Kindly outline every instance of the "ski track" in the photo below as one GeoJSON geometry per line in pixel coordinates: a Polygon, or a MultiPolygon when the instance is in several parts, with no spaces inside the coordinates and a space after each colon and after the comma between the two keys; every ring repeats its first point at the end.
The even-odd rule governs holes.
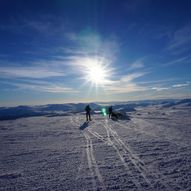
{"type": "MultiPolygon", "coordinates": [[[[91,175],[92,185],[92,190],[97,191],[99,189],[97,183],[97,178],[100,184],[103,191],[107,190],[106,189],[103,178],[99,170],[99,168],[96,161],[93,150],[93,146],[92,141],[90,137],[87,132],[83,132],[83,134],[86,140],[86,148],[85,146],[86,151],[88,166],[91,175]]],[[[80,126],[80,122],[79,116],[75,117],[71,117],[71,123],[76,126],[80,126]]],[[[78,172],[76,176],[76,181],[80,176],[80,172],[83,168],[82,161],[79,168],[78,167],[78,172]]],[[[81,158],[82,160],[83,158],[83,153],[81,158]]],[[[98,135],[99,137],[99,134],[98,135]]]]}
{"type": "MultiPolygon", "coordinates": [[[[165,181],[165,177],[159,170],[157,173],[149,172],[144,166],[144,170],[145,174],[149,175],[155,178],[155,182],[158,183],[162,184],[161,185],[168,190],[172,190],[172,188],[166,183],[165,183],[164,179],[165,181]]],[[[134,130],[137,132],[141,132],[143,134],[154,137],[155,138],[161,138],[160,136],[152,133],[148,133],[144,131],[139,129],[140,130],[134,130]]],[[[126,143],[126,147],[124,143],[122,143],[127,149],[127,151],[128,149],[135,160],[136,162],[136,160],[145,165],[140,159],[133,154],[129,148],[127,148],[128,143],[127,145],[126,143]]],[[[180,145],[172,141],[172,140],[166,137],[164,137],[165,141],[169,143],[170,144],[177,145],[175,146],[180,147],[180,145]]],[[[139,122],[139,124],[144,124],[148,126],[153,124],[151,124],[151,123],[145,120],[141,119],[138,120],[142,122],[139,122]]],[[[127,125],[122,124],[118,122],[117,124],[119,127],[123,127],[123,128],[127,129],[127,125]]],[[[188,145],[182,144],[181,145],[186,146],[188,145]]],[[[116,134],[115,130],[113,133],[116,134]]],[[[111,130],[113,131],[112,128],[111,130]]]]}
{"type": "Polygon", "coordinates": [[[86,149],[88,164],[89,169],[91,174],[92,180],[92,189],[95,190],[96,190],[96,181],[94,173],[93,164],[92,156],[91,151],[91,147],[92,143],[91,143],[90,139],[86,133],[84,133],[84,135],[86,139],[87,143],[86,145],[86,149]]]}
{"type": "Polygon", "coordinates": [[[111,145],[110,142],[109,143],[107,139],[106,139],[101,135],[94,131],[88,129],[87,131],[92,135],[98,139],[102,141],[106,144],[111,145]]]}
{"type": "Polygon", "coordinates": [[[96,177],[98,178],[99,183],[100,183],[102,188],[104,189],[102,190],[106,190],[105,187],[104,183],[103,178],[100,172],[97,164],[96,161],[93,151],[93,146],[92,141],[89,135],[85,132],[84,131],[84,135],[87,142],[86,146],[86,150],[88,163],[89,168],[92,178],[92,188],[93,190],[97,190],[96,177]]]}
{"type": "Polygon", "coordinates": [[[85,153],[84,150],[81,156],[81,161],[80,159],[81,162],[77,172],[76,179],[77,181],[80,177],[80,173],[83,168],[83,162],[85,158],[85,153]]]}
{"type": "MultiPolygon", "coordinates": [[[[128,155],[127,154],[129,153],[128,157],[137,169],[141,174],[145,180],[145,181],[150,187],[151,188],[152,186],[148,179],[147,179],[145,175],[133,158],[130,155],[131,152],[129,150],[121,140],[116,132],[109,127],[107,119],[106,120],[106,125],[104,125],[105,128],[107,133],[107,137],[106,139],[101,135],[94,131],[94,133],[92,130],[88,130],[91,134],[92,135],[102,141],[106,144],[113,147],[120,159],[125,168],[126,168],[127,172],[131,171],[130,170],[128,163],[127,164],[125,157],[124,159],[124,154],[128,155]],[[113,140],[111,140],[111,137],[113,137],[113,140]]],[[[142,188],[140,184],[136,179],[136,177],[133,177],[134,183],[136,185],[138,190],[142,190],[142,188]]],[[[139,163],[141,162],[139,161],[138,161],[139,163]]]]}
{"type": "MultiPolygon", "coordinates": [[[[87,130],[91,135],[105,143],[106,145],[111,146],[113,147],[120,159],[123,164],[128,172],[130,171],[129,165],[125,158],[127,158],[132,162],[134,166],[144,179],[150,189],[154,189],[152,184],[147,177],[149,175],[151,175],[155,177],[157,181],[158,182],[162,185],[168,190],[172,189],[169,186],[163,182],[159,182],[159,178],[157,174],[150,173],[146,168],[144,162],[134,154],[126,142],[126,145],[121,139],[117,133],[108,123],[108,119],[106,119],[105,122],[105,124],[103,125],[106,130],[107,137],[106,138],[94,131],[89,129],[87,130]],[[111,141],[111,136],[114,139],[112,140],[111,141]]],[[[135,179],[136,177],[134,179],[135,186],[136,185],[138,190],[142,190],[142,188],[139,182],[135,179]]]]}
{"type": "MultiPolygon", "coordinates": [[[[157,174],[150,173],[148,169],[145,167],[145,163],[139,158],[134,154],[126,142],[126,145],[120,138],[116,131],[112,129],[111,125],[108,124],[108,120],[106,120],[107,124],[105,127],[105,129],[106,127],[111,134],[114,138],[118,144],[119,146],[123,148],[124,153],[126,153],[131,161],[135,166],[136,168],[140,173],[144,179],[151,189],[154,189],[153,185],[146,176],[151,175],[155,177],[157,182],[159,182],[157,174]]],[[[170,188],[167,184],[160,182],[160,184],[164,186],[167,190],[170,190],[170,188]]]]}
{"type": "MultiPolygon", "coordinates": [[[[142,169],[138,166],[141,165],[140,161],[136,160],[135,159],[135,158],[131,156],[133,154],[130,151],[119,137],[119,136],[116,131],[114,131],[108,123],[108,121],[106,118],[106,125],[103,126],[106,128],[108,140],[112,144],[113,148],[117,151],[117,153],[121,160],[123,164],[129,172],[130,171],[129,166],[124,157],[124,155],[133,163],[136,168],[140,173],[144,179],[145,181],[149,186],[150,187],[152,187],[151,183],[149,181],[146,177],[146,176],[142,169]],[[111,140],[111,136],[113,137],[113,141],[111,140]]],[[[141,187],[139,181],[138,183],[135,176],[134,178],[134,182],[139,190],[141,190],[141,187]]]]}
{"type": "MultiPolygon", "coordinates": [[[[158,180],[162,178],[159,178],[159,174],[153,173],[149,172],[149,170],[145,168],[145,165],[143,161],[139,158],[133,154],[130,148],[131,147],[127,147],[128,144],[126,142],[126,146],[119,138],[118,140],[125,148],[129,153],[132,159],[137,165],[138,166],[140,166],[137,168],[140,168],[140,171],[143,170],[144,176],[145,177],[149,175],[151,175],[156,178],[154,179],[166,188],[166,189],[171,190],[171,189],[168,185],[163,182],[161,182],[158,180]]],[[[117,124],[120,126],[126,128],[126,126],[119,123],[117,124]]],[[[112,130],[114,134],[118,136],[117,132],[111,129],[111,132],[112,130]]],[[[147,134],[146,132],[145,134],[147,134]]],[[[151,186],[151,183],[150,184],[151,186]]]]}

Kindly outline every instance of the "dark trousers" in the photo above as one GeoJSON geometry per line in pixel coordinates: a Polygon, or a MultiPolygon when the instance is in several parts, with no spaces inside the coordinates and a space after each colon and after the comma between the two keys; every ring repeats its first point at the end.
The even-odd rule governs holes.
{"type": "Polygon", "coordinates": [[[87,121],[91,121],[91,117],[89,112],[87,112],[86,115],[86,119],[87,121]]]}

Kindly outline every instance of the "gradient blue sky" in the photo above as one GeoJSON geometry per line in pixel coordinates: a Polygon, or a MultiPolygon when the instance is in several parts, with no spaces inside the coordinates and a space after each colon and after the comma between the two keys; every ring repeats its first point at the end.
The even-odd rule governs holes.
{"type": "Polygon", "coordinates": [[[0,0],[0,87],[1,91],[0,98],[0,106],[6,106],[24,104],[39,104],[73,102],[106,101],[121,101],[151,99],[166,98],[184,98],[191,97],[191,1],[187,0],[96,0],[40,0],[36,1],[32,0],[0,0]],[[106,83],[97,85],[89,83],[86,78],[86,73],[87,65],[93,62],[101,62],[106,69],[108,74],[106,83]]]}

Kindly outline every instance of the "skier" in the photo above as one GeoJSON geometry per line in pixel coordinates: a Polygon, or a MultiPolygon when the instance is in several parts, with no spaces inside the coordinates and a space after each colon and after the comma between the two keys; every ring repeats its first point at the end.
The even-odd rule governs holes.
{"type": "Polygon", "coordinates": [[[113,109],[111,105],[108,109],[109,117],[110,119],[112,117],[113,109]]]}
{"type": "Polygon", "coordinates": [[[85,108],[86,114],[86,119],[87,121],[91,121],[91,118],[90,113],[91,109],[89,105],[88,104],[85,108]]]}

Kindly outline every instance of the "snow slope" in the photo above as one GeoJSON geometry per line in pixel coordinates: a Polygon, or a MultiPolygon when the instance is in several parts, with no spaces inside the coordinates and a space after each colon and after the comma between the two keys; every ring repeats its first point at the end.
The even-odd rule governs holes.
{"type": "Polygon", "coordinates": [[[60,190],[125,190],[159,190],[163,191],[168,190],[191,190],[191,120],[190,116],[191,112],[191,107],[184,104],[177,107],[168,107],[161,105],[151,105],[147,107],[140,107],[129,113],[131,120],[115,121],[110,120],[106,117],[96,114],[92,116],[93,120],[89,123],[84,123],[85,116],[79,113],[74,115],[49,117],[41,116],[36,117],[22,118],[15,120],[0,121],[0,191],[13,190],[39,190],[37,191],[49,190],[53,191],[60,190]]]}

